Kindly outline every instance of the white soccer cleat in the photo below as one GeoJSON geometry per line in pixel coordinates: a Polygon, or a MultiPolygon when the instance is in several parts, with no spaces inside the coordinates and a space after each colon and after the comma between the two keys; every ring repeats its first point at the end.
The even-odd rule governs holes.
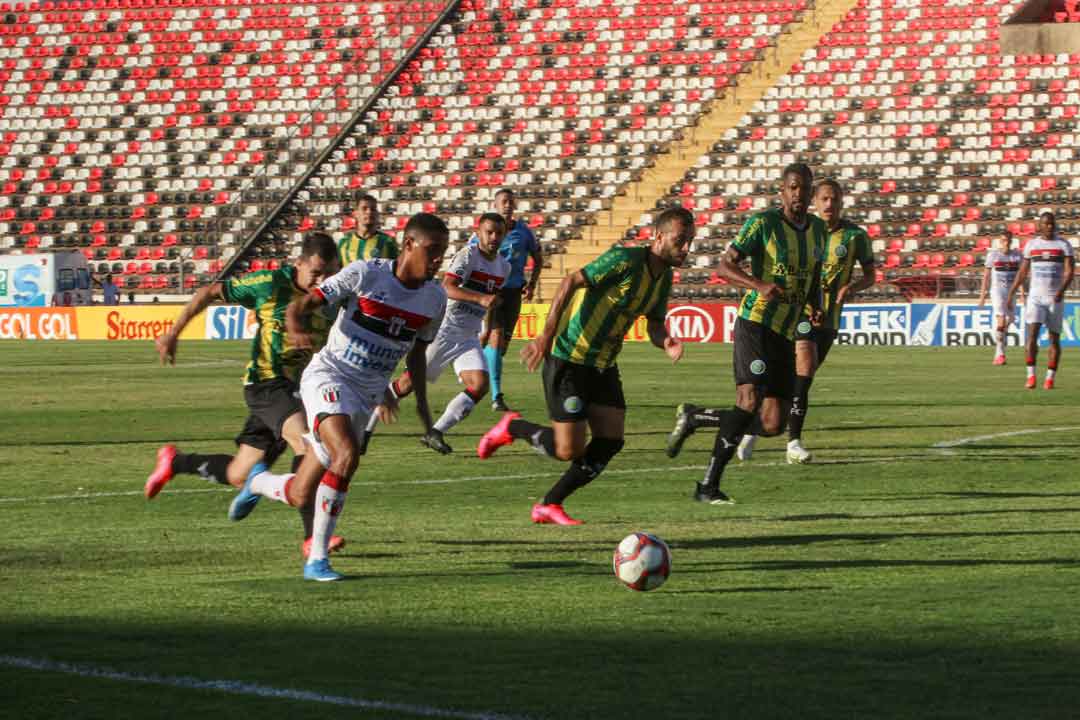
{"type": "Polygon", "coordinates": [[[736,457],[741,461],[749,461],[752,457],[754,445],[758,436],[751,434],[745,434],[740,442],[736,451],[736,457]]]}
{"type": "Polygon", "coordinates": [[[800,440],[793,440],[788,443],[786,456],[788,464],[806,464],[812,462],[812,453],[802,447],[800,440]]]}

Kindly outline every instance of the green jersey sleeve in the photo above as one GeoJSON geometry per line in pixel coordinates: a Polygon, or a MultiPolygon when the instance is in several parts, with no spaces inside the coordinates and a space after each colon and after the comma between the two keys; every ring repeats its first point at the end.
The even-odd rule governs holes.
{"type": "Polygon", "coordinates": [[[767,239],[767,226],[765,217],[760,213],[752,216],[746,221],[731,244],[743,257],[751,257],[759,255],[763,252],[767,239]]]}
{"type": "Polygon", "coordinates": [[[633,267],[633,254],[625,247],[613,247],[582,268],[582,272],[586,280],[591,287],[605,287],[614,284],[624,277],[633,267]]]}
{"type": "Polygon", "coordinates": [[[874,264],[874,257],[872,249],[872,243],[868,235],[864,230],[860,228],[855,237],[856,247],[856,258],[863,267],[874,264]]]}
{"type": "Polygon", "coordinates": [[[272,271],[259,271],[236,278],[231,278],[223,282],[223,296],[226,301],[238,304],[250,309],[254,309],[267,297],[273,292],[274,281],[272,271]]]}

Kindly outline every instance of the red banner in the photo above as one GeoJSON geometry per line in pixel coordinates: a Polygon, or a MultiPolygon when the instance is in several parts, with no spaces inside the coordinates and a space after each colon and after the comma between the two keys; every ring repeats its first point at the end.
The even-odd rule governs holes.
{"type": "Polygon", "coordinates": [[[669,307],[666,320],[669,333],[685,342],[707,343],[712,342],[732,342],[732,336],[737,309],[736,305],[721,303],[704,303],[673,305],[669,307]]]}

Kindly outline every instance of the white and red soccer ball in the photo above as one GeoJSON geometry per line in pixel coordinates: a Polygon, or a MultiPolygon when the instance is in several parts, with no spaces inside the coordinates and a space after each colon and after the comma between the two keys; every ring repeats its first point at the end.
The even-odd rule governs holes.
{"type": "Polygon", "coordinates": [[[631,589],[638,591],[648,591],[660,587],[669,577],[671,566],[671,556],[670,549],[664,541],[652,534],[637,531],[625,537],[615,549],[613,560],[613,571],[618,580],[631,589]]]}

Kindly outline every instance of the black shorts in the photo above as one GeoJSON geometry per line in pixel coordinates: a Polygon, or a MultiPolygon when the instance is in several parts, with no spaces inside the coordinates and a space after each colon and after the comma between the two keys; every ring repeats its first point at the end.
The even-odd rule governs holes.
{"type": "Polygon", "coordinates": [[[816,345],[817,351],[817,366],[823,364],[839,332],[833,329],[810,327],[808,332],[804,332],[806,329],[803,324],[804,320],[797,325],[795,337],[796,341],[802,341],[807,340],[812,342],[816,345]]]}
{"type": "Polygon", "coordinates": [[[272,380],[246,385],[244,389],[245,400],[249,410],[249,415],[240,434],[235,439],[237,444],[244,444],[264,451],[269,455],[275,452],[279,455],[283,447],[282,428],[285,421],[295,413],[303,413],[303,407],[298,395],[297,385],[283,378],[277,378],[272,380]]]}
{"type": "Polygon", "coordinates": [[[550,355],[544,359],[543,376],[544,390],[550,418],[558,422],[573,422],[587,419],[589,406],[594,404],[626,409],[619,369],[614,365],[602,370],[594,367],[577,364],[550,355]]]}
{"type": "Polygon", "coordinates": [[[501,328],[503,331],[504,343],[512,338],[520,313],[522,301],[522,288],[502,288],[499,293],[501,299],[491,315],[491,329],[501,328]]]}
{"type": "Polygon", "coordinates": [[[738,316],[734,331],[734,372],[736,385],[750,384],[763,389],[764,395],[788,400],[792,399],[795,370],[795,359],[794,342],[759,323],[748,321],[738,316]]]}

